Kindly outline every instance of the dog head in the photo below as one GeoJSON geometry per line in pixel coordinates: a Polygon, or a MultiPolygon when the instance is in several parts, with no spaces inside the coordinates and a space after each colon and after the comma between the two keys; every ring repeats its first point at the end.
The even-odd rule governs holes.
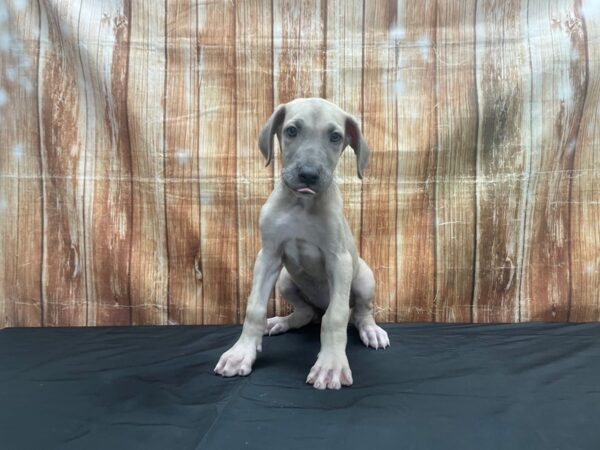
{"type": "Polygon", "coordinates": [[[332,103],[320,98],[299,98],[277,107],[261,131],[259,139],[259,147],[269,165],[273,157],[273,136],[277,134],[282,154],[282,178],[287,187],[302,196],[311,196],[327,190],[333,180],[333,175],[343,150],[348,146],[353,148],[357,161],[357,173],[361,180],[369,157],[369,149],[362,135],[357,121],[351,116],[332,103]]]}

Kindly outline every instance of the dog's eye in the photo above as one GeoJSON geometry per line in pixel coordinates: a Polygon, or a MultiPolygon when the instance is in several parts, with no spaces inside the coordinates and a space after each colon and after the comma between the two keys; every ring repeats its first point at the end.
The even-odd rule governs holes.
{"type": "Polygon", "coordinates": [[[285,131],[286,135],[291,138],[296,137],[298,133],[298,129],[294,126],[289,126],[285,131]]]}
{"type": "Polygon", "coordinates": [[[330,135],[330,141],[333,143],[337,143],[341,141],[342,140],[342,136],[340,133],[336,132],[335,132],[330,135]]]}

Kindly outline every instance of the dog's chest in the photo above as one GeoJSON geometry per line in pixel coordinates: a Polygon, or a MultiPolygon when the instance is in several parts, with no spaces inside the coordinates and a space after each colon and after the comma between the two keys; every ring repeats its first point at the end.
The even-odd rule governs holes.
{"type": "Polygon", "coordinates": [[[291,208],[288,210],[280,211],[274,216],[270,225],[270,236],[277,241],[278,246],[284,244],[288,241],[293,240],[302,240],[310,243],[317,244],[327,233],[326,224],[324,220],[316,215],[308,213],[300,208],[291,208]]]}
{"type": "Polygon", "coordinates": [[[292,239],[285,242],[283,248],[283,262],[290,275],[294,278],[300,278],[317,280],[321,280],[325,278],[325,258],[321,249],[317,246],[303,239],[292,239]]]}
{"type": "Polygon", "coordinates": [[[276,225],[278,229],[276,235],[279,237],[283,255],[283,261],[289,273],[294,277],[321,279],[325,277],[325,256],[320,244],[327,232],[323,223],[307,214],[298,214],[288,213],[279,217],[276,225]]]}

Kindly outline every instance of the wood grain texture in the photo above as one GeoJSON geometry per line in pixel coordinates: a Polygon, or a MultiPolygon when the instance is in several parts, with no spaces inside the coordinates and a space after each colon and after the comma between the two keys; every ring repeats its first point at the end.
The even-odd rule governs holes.
{"type": "Polygon", "coordinates": [[[438,134],[435,202],[436,206],[436,295],[434,307],[434,321],[467,322],[472,321],[473,276],[475,252],[475,202],[477,125],[478,121],[477,90],[475,78],[475,1],[459,2],[439,2],[437,20],[437,49],[436,74],[438,110],[437,118],[438,134]]]}
{"type": "Polygon", "coordinates": [[[168,317],[171,324],[192,324],[202,322],[202,274],[196,270],[197,257],[200,253],[200,193],[198,183],[200,156],[198,151],[200,130],[198,107],[200,86],[198,80],[197,38],[198,12],[196,5],[188,2],[168,2],[166,6],[166,74],[165,109],[165,180],[167,245],[169,261],[168,317]]]}
{"type": "MultiPolygon", "coordinates": [[[[0,232],[6,237],[11,231],[17,229],[17,214],[9,213],[9,205],[18,205],[18,169],[6,146],[6,150],[0,152],[0,232]]],[[[0,262],[2,269],[0,273],[0,326],[5,327],[16,322],[15,310],[18,299],[13,291],[13,283],[17,277],[13,262],[16,258],[15,240],[11,239],[2,239],[0,243],[0,262]]],[[[3,114],[11,96],[5,87],[9,81],[4,70],[0,74],[0,80],[2,88],[0,92],[0,110],[3,114]]],[[[12,41],[12,31],[6,24],[10,16],[10,9],[3,9],[0,18],[0,24],[3,28],[0,37],[8,41],[12,41]]],[[[15,138],[11,136],[16,134],[16,123],[12,128],[0,127],[0,140],[10,143],[15,138]]],[[[7,52],[8,48],[3,48],[4,52],[0,53],[0,67],[7,67],[10,63],[11,53],[7,52]]]]}
{"type": "Polygon", "coordinates": [[[325,63],[325,25],[326,3],[319,0],[303,0],[299,1],[285,0],[274,0],[273,5],[273,51],[275,95],[275,104],[285,103],[297,97],[323,96],[325,91],[325,79],[324,75],[325,63]]]}
{"type": "MultiPolygon", "coordinates": [[[[326,4],[325,0],[273,0],[273,56],[274,106],[290,101],[298,97],[323,97],[325,93],[325,75],[326,41],[325,32],[326,4]]],[[[280,316],[289,314],[292,310],[290,306],[283,301],[277,291],[274,311],[269,312],[280,316]]],[[[281,171],[278,142],[274,148],[274,174],[275,180],[279,180],[281,171]]]]}
{"type": "Polygon", "coordinates": [[[520,226],[525,220],[526,182],[524,175],[528,172],[530,132],[531,127],[529,103],[531,82],[529,70],[529,54],[523,32],[526,28],[526,8],[521,12],[519,0],[505,1],[486,0],[477,4],[476,51],[476,70],[479,113],[477,151],[477,177],[476,190],[477,208],[475,282],[473,306],[473,322],[510,322],[519,320],[519,292],[522,257],[522,230],[520,226]]]}
{"type": "Polygon", "coordinates": [[[254,263],[261,246],[258,220],[260,209],[268,197],[273,187],[273,164],[265,168],[265,162],[258,148],[258,135],[274,108],[272,45],[272,6],[270,2],[257,0],[236,3],[236,65],[237,149],[237,217],[239,264],[238,280],[239,304],[236,320],[243,321],[248,296],[251,292],[254,263]]]}
{"type": "Polygon", "coordinates": [[[574,2],[546,2],[530,0],[528,10],[529,51],[531,55],[532,84],[531,115],[535,122],[532,126],[530,177],[528,196],[530,203],[526,226],[522,289],[522,320],[532,320],[563,321],[568,319],[570,298],[570,211],[572,171],[587,82],[583,23],[578,15],[574,2]]]}
{"type": "Polygon", "coordinates": [[[44,303],[42,323],[47,326],[78,326],[87,324],[87,309],[84,222],[84,180],[86,164],[86,155],[84,150],[86,135],[86,103],[83,76],[78,49],[78,18],[81,7],[81,2],[56,1],[52,3],[41,3],[40,59],[38,84],[41,97],[39,104],[42,178],[43,182],[43,260],[42,285],[44,303]]]}
{"type": "Polygon", "coordinates": [[[587,80],[586,95],[581,118],[574,155],[570,205],[571,284],[571,299],[569,321],[600,321],[600,99],[600,45],[600,3],[588,0],[575,5],[575,12],[577,19],[582,21],[580,30],[586,42],[586,47],[577,47],[576,59],[587,61],[587,80]]]}
{"type": "MultiPolygon", "coordinates": [[[[363,50],[362,46],[363,36],[363,0],[350,1],[334,0],[327,0],[326,30],[325,81],[325,97],[356,118],[360,124],[362,120],[362,76],[363,50]]],[[[362,184],[357,175],[356,158],[352,148],[348,147],[343,153],[338,166],[339,185],[343,196],[345,214],[353,234],[356,244],[360,247],[362,210],[362,184]]]]}
{"type": "Polygon", "coordinates": [[[239,308],[238,283],[238,250],[236,164],[236,98],[235,5],[230,2],[209,2],[198,5],[199,101],[200,202],[201,216],[201,268],[203,284],[203,323],[230,323],[237,320],[239,308]]]}
{"type": "Polygon", "coordinates": [[[396,212],[397,216],[397,244],[396,255],[397,273],[395,285],[397,298],[396,314],[389,319],[396,321],[427,321],[431,319],[435,287],[435,234],[434,222],[435,214],[434,181],[435,176],[436,122],[435,68],[436,64],[436,15],[437,5],[435,1],[418,2],[408,2],[398,12],[398,32],[403,36],[399,43],[395,89],[397,97],[398,163],[396,212]]]}
{"type": "Polygon", "coordinates": [[[38,4],[30,3],[22,6],[9,3],[0,20],[0,40],[2,47],[0,55],[0,116],[13,118],[0,126],[0,140],[2,147],[0,151],[0,233],[3,237],[0,242],[0,326],[40,326],[42,317],[41,277],[42,243],[42,186],[40,181],[38,109],[37,104],[37,56],[39,49],[39,33],[40,21],[38,4]]]}
{"type": "Polygon", "coordinates": [[[132,197],[132,206],[130,268],[130,292],[133,324],[166,324],[168,316],[167,305],[168,281],[168,256],[166,234],[165,201],[165,140],[163,123],[165,119],[164,101],[165,95],[166,42],[165,35],[166,13],[164,4],[157,2],[146,2],[142,0],[133,0],[131,4],[131,16],[129,32],[130,39],[127,86],[127,111],[131,161],[132,197]]]}
{"type": "MultiPolygon", "coordinates": [[[[273,165],[266,168],[256,143],[260,129],[277,105],[301,96],[324,96],[357,117],[373,152],[363,182],[356,177],[356,162],[351,148],[342,156],[337,175],[350,225],[362,256],[374,270],[377,283],[375,310],[379,321],[510,322],[536,320],[600,321],[600,8],[596,0],[490,0],[402,2],[395,0],[265,0],[235,1],[51,0],[35,1],[9,0],[0,3],[0,132],[0,298],[0,326],[39,326],[236,323],[242,322],[256,255],[260,247],[258,213],[282,171],[278,149],[273,165]]],[[[291,310],[277,294],[268,314],[286,314],[291,310]]]]}
{"type": "Polygon", "coordinates": [[[397,21],[396,3],[376,2],[365,2],[364,57],[363,124],[364,134],[372,150],[370,163],[367,175],[363,182],[363,211],[361,255],[373,270],[377,283],[374,306],[376,320],[392,322],[395,318],[396,304],[397,224],[396,220],[398,155],[397,96],[395,85],[398,61],[396,55],[396,47],[402,36],[402,29],[397,21]]]}
{"type": "Polygon", "coordinates": [[[86,136],[84,149],[86,156],[84,200],[85,211],[86,245],[86,285],[88,296],[87,325],[126,325],[131,323],[130,292],[129,286],[131,233],[132,225],[131,162],[127,110],[127,67],[130,9],[129,3],[116,0],[84,5],[78,19],[79,41],[79,56],[82,67],[85,95],[86,136]]]}

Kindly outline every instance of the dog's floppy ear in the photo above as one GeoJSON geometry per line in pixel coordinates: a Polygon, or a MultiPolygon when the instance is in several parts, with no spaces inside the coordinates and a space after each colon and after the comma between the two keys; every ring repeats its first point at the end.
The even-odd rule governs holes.
{"type": "Polygon", "coordinates": [[[272,160],[273,156],[273,136],[279,133],[285,116],[285,105],[282,104],[277,107],[260,132],[258,144],[261,151],[266,160],[266,166],[268,166],[272,160]]]}
{"type": "Polygon", "coordinates": [[[359,178],[362,179],[364,171],[368,163],[370,150],[365,140],[364,139],[359,126],[356,120],[352,116],[348,115],[346,119],[345,130],[347,138],[347,144],[351,146],[355,153],[357,161],[357,173],[359,178]]]}

